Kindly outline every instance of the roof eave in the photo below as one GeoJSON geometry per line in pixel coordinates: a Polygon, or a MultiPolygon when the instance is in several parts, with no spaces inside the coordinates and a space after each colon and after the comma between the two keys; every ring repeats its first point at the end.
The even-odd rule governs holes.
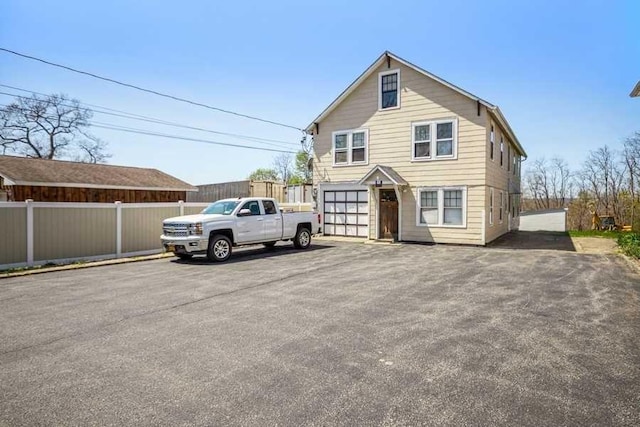
{"type": "Polygon", "coordinates": [[[12,184],[6,183],[6,185],[20,186],[51,187],[78,188],[110,189],[121,190],[157,191],[174,191],[178,192],[182,191],[193,192],[197,192],[198,188],[192,187],[177,188],[175,187],[143,187],[112,185],[91,184],[79,183],[67,183],[45,182],[32,182],[28,181],[12,180],[12,184]]]}
{"type": "Polygon", "coordinates": [[[386,51],[379,57],[359,76],[333,101],[305,128],[306,133],[311,133],[316,124],[321,122],[324,118],[359,86],[360,83],[370,76],[375,69],[384,61],[384,59],[389,53],[386,51]]]}
{"type": "Polygon", "coordinates": [[[639,97],[640,95],[640,82],[639,80],[632,91],[631,90],[630,97],[639,97]]]}
{"type": "Polygon", "coordinates": [[[416,71],[423,74],[465,96],[471,99],[480,103],[486,107],[492,109],[497,107],[497,106],[469,92],[426,70],[416,65],[397,56],[390,52],[386,52],[391,58],[416,71]]]}
{"type": "Polygon", "coordinates": [[[3,173],[0,173],[0,179],[1,177],[4,181],[5,185],[15,185],[15,179],[3,173]]]}
{"type": "Polygon", "coordinates": [[[388,51],[386,51],[378,58],[359,76],[326,108],[305,128],[306,133],[311,133],[317,123],[319,123],[323,120],[347,97],[358,87],[360,83],[370,76],[375,70],[388,57],[428,77],[481,104],[490,109],[496,108],[495,105],[481,98],[476,96],[453,84],[399,57],[388,51]]]}
{"type": "Polygon", "coordinates": [[[400,182],[389,174],[381,165],[375,165],[372,169],[367,172],[358,182],[359,185],[363,185],[376,171],[381,173],[394,185],[398,186],[407,185],[406,181],[400,182]]]}
{"type": "Polygon", "coordinates": [[[509,137],[513,142],[521,155],[526,158],[528,157],[526,152],[520,143],[515,133],[504,116],[499,107],[495,106],[494,108],[488,108],[488,110],[494,117],[494,118],[502,127],[507,133],[509,137]]]}

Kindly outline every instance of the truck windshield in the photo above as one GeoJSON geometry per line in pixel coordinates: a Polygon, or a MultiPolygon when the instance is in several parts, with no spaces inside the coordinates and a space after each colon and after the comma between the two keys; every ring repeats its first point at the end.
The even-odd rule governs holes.
{"type": "Polygon", "coordinates": [[[201,212],[203,214],[213,214],[230,215],[233,211],[238,205],[240,201],[219,201],[210,205],[201,212]]]}

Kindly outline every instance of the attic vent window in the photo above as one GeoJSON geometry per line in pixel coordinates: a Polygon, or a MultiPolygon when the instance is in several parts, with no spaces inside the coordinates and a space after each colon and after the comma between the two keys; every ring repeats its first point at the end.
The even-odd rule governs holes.
{"type": "Polygon", "coordinates": [[[400,70],[392,70],[390,71],[386,71],[379,74],[379,109],[383,110],[388,109],[399,108],[400,104],[399,94],[400,80],[400,70]]]}

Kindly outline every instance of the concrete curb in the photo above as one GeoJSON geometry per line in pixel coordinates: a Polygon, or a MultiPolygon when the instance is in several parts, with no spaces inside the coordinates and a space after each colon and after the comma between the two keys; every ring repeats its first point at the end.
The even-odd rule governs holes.
{"type": "Polygon", "coordinates": [[[9,278],[26,276],[61,271],[80,269],[129,263],[154,260],[172,257],[173,253],[161,253],[158,254],[136,257],[109,259],[98,261],[94,261],[83,263],[78,263],[52,266],[48,267],[35,268],[12,272],[0,273],[0,280],[9,278]]]}

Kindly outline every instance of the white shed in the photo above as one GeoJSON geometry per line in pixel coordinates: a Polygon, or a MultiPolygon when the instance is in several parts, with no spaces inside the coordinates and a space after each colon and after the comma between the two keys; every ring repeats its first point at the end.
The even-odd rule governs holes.
{"type": "Polygon", "coordinates": [[[546,231],[563,232],[567,231],[567,209],[563,208],[553,209],[534,211],[529,211],[521,212],[519,228],[520,231],[546,231]]]}

